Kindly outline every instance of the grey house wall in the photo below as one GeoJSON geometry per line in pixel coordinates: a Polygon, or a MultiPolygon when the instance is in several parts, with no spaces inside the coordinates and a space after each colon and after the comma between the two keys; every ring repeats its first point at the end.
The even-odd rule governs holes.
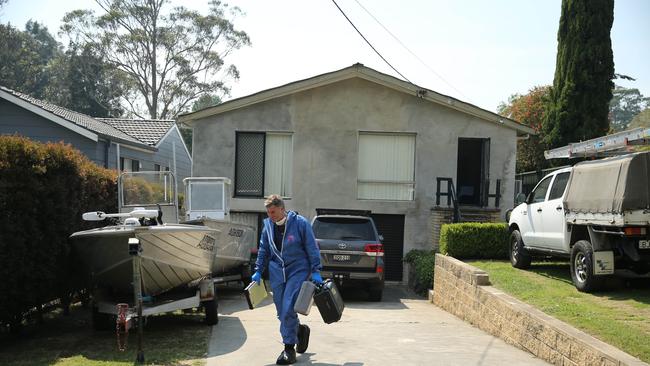
{"type": "Polygon", "coordinates": [[[176,155],[176,175],[179,186],[179,191],[182,191],[182,180],[187,177],[191,176],[191,158],[188,154],[185,147],[181,136],[177,128],[173,128],[160,143],[158,146],[158,151],[152,164],[151,170],[153,170],[153,163],[168,167],[173,171],[174,167],[173,154],[175,149],[176,155]]]}
{"type": "MultiPolygon", "coordinates": [[[[234,179],[235,149],[235,131],[287,131],[293,133],[293,190],[291,199],[287,200],[287,206],[310,218],[314,216],[316,207],[365,209],[380,214],[405,214],[404,251],[431,248],[430,210],[435,204],[436,177],[452,177],[456,183],[458,138],[490,138],[490,193],[494,192],[496,178],[502,180],[500,209],[504,212],[513,205],[516,141],[516,131],[506,127],[358,78],[354,78],[213,116],[196,122],[193,133],[193,175],[198,176],[225,176],[234,179]],[[415,201],[357,200],[358,134],[366,131],[416,133],[415,201]]],[[[263,211],[263,199],[232,198],[231,209],[237,211],[263,211]]]]}
{"type": "Polygon", "coordinates": [[[103,150],[104,146],[100,146],[94,141],[75,132],[3,99],[0,99],[0,134],[7,135],[17,134],[43,143],[63,141],[72,145],[79,150],[91,160],[100,166],[104,166],[104,154],[103,150]]]}

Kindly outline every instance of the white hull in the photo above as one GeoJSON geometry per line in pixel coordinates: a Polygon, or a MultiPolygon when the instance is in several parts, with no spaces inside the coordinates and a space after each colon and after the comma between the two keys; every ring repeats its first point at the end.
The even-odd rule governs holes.
{"type": "Polygon", "coordinates": [[[132,294],[133,288],[132,256],[128,253],[128,238],[139,238],[142,249],[142,276],[143,294],[154,296],[209,275],[214,264],[214,248],[217,232],[207,227],[177,224],[163,224],[165,225],[131,227],[122,225],[106,227],[78,232],[71,235],[73,245],[92,278],[93,284],[116,295],[132,294]]]}

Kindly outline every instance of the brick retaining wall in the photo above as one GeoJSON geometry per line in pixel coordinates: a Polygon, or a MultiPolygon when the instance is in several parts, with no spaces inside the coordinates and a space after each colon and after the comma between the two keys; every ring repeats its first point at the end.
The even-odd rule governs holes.
{"type": "Polygon", "coordinates": [[[620,350],[541,312],[534,308],[490,286],[489,278],[487,273],[452,257],[436,254],[434,281],[434,287],[430,294],[430,299],[434,304],[485,331],[554,365],[569,365],[638,366],[647,364],[620,350]]]}

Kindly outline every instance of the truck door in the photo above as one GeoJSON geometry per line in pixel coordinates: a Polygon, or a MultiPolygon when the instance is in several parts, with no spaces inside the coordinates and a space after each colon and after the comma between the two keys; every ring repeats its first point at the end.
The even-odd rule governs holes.
{"type": "Polygon", "coordinates": [[[546,248],[555,250],[564,251],[564,241],[566,233],[566,224],[564,215],[563,198],[564,192],[569,178],[570,172],[563,172],[555,175],[549,191],[547,200],[540,205],[542,211],[540,215],[543,218],[541,222],[541,232],[539,238],[546,248]]]}
{"type": "Polygon", "coordinates": [[[529,195],[527,201],[526,214],[528,218],[529,230],[522,229],[523,241],[528,246],[539,246],[542,242],[541,237],[543,228],[542,227],[542,218],[543,206],[545,202],[548,190],[553,176],[548,176],[538,183],[538,184],[529,195]]]}

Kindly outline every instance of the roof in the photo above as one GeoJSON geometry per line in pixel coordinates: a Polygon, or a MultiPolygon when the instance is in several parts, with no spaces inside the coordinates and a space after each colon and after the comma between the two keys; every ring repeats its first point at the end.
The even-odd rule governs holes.
{"type": "Polygon", "coordinates": [[[98,119],[56,105],[13,90],[0,85],[0,97],[40,115],[93,140],[97,142],[97,135],[119,142],[151,150],[151,147],[145,143],[114,127],[110,124],[103,122],[98,119]]]}
{"type": "Polygon", "coordinates": [[[194,112],[179,115],[178,122],[191,125],[195,121],[214,115],[223,113],[292,94],[353,78],[359,78],[382,85],[395,90],[416,96],[434,103],[469,114],[486,121],[495,123],[516,130],[520,135],[529,134],[536,134],[532,128],[516,121],[457,99],[416,85],[377,71],[358,63],[336,71],[319,75],[262,91],[257,93],[232,100],[194,112]]]}
{"type": "Polygon", "coordinates": [[[156,146],[174,125],[174,120],[169,120],[146,119],[144,120],[122,119],[116,118],[95,118],[98,120],[104,122],[150,146],[156,146]]]}

